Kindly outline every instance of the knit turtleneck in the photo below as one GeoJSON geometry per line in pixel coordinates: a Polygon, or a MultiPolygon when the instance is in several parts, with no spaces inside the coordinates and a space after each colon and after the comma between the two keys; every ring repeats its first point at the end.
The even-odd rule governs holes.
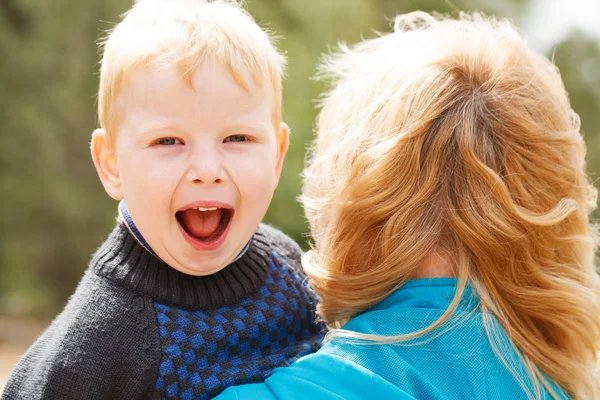
{"type": "Polygon", "coordinates": [[[259,227],[248,244],[246,252],[238,259],[217,273],[206,276],[193,276],[182,273],[171,267],[152,254],[132,233],[123,219],[96,253],[91,262],[91,267],[97,274],[108,278],[136,292],[146,294],[156,301],[186,308],[195,308],[210,309],[235,303],[260,288],[263,284],[268,273],[268,268],[271,258],[269,242],[263,227],[259,227]]]}
{"type": "Polygon", "coordinates": [[[298,245],[277,229],[261,223],[253,236],[245,253],[218,273],[202,277],[190,276],[177,271],[154,256],[127,223],[121,218],[115,229],[93,257],[88,269],[62,312],[21,359],[6,385],[0,400],[40,399],[49,400],[80,399],[92,400],[167,399],[190,399],[207,400],[216,396],[229,386],[264,381],[275,368],[288,365],[300,357],[316,351],[323,338],[322,325],[315,321],[316,296],[309,286],[301,269],[301,251],[298,245]]]}

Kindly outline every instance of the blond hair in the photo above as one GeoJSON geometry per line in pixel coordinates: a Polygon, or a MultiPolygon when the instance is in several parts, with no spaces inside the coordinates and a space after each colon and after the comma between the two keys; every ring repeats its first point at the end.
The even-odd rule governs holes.
{"type": "Polygon", "coordinates": [[[500,356],[503,350],[497,347],[491,317],[499,320],[529,372],[533,387],[528,396],[540,398],[540,383],[556,397],[545,377],[549,377],[575,399],[600,399],[597,370],[600,347],[600,282],[594,264],[597,232],[588,217],[596,205],[596,190],[586,176],[585,147],[577,115],[572,110],[557,68],[545,58],[530,51],[509,21],[489,19],[478,14],[452,19],[420,12],[396,17],[394,32],[359,44],[326,58],[321,73],[333,86],[323,99],[312,158],[304,173],[303,202],[313,235],[314,248],[302,262],[321,301],[317,309],[324,320],[333,328],[380,301],[411,278],[423,257],[438,251],[452,257],[459,283],[456,297],[444,315],[426,330],[403,336],[376,337],[335,329],[329,337],[354,338],[394,344],[429,332],[447,323],[468,281],[478,291],[484,323],[493,347],[500,356]]]}
{"type": "Polygon", "coordinates": [[[273,122],[277,128],[281,122],[282,82],[285,66],[285,57],[278,52],[269,33],[259,27],[236,0],[138,0],[133,7],[101,43],[104,51],[101,67],[98,100],[98,113],[100,125],[107,133],[109,139],[113,140],[121,116],[116,101],[120,90],[135,70],[151,64],[175,67],[184,82],[191,85],[193,74],[205,60],[217,62],[225,68],[242,88],[249,90],[250,84],[245,77],[249,76],[257,87],[270,86],[273,91],[273,122]]]}

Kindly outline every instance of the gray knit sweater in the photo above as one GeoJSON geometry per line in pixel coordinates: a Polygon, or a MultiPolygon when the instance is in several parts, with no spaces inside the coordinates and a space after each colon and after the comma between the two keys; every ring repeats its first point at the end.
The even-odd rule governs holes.
{"type": "Polygon", "coordinates": [[[278,366],[287,365],[300,356],[314,352],[322,341],[322,326],[314,320],[315,298],[299,268],[300,250],[296,243],[280,232],[265,225],[260,226],[244,256],[218,273],[204,277],[193,277],[176,271],[146,251],[124,225],[119,224],[95,254],[86,273],[65,308],[25,354],[12,373],[1,400],[66,399],[140,399],[144,398],[209,399],[231,385],[262,381],[278,366]]]}

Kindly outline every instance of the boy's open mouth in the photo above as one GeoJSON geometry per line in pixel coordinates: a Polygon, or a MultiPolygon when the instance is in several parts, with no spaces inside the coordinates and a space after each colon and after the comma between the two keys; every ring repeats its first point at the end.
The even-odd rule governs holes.
{"type": "Polygon", "coordinates": [[[214,207],[198,207],[176,212],[176,218],[183,229],[189,236],[195,240],[205,244],[209,244],[218,240],[224,233],[227,229],[233,216],[233,209],[214,207]]]}

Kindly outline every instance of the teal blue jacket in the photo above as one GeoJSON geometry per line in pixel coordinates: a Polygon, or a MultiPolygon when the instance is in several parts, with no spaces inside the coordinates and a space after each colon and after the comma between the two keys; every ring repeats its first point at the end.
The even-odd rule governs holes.
{"type": "MultiPolygon", "coordinates": [[[[400,400],[425,399],[430,400],[479,399],[483,400],[528,399],[526,389],[531,391],[533,386],[520,359],[497,320],[491,319],[489,325],[494,337],[494,342],[509,367],[496,355],[484,328],[483,319],[478,307],[479,302],[472,289],[468,286],[456,311],[448,323],[434,332],[401,344],[388,345],[351,343],[338,338],[328,342],[316,353],[302,358],[287,368],[279,368],[263,383],[231,387],[217,397],[218,400],[265,399],[315,400],[326,399],[396,399],[400,400]]],[[[372,308],[350,320],[343,329],[369,334],[394,335],[414,332],[429,326],[440,317],[449,305],[456,291],[457,280],[449,278],[411,280],[372,308]]],[[[568,399],[553,382],[549,382],[561,399],[568,399]]],[[[542,399],[552,399],[541,384],[542,399]]]]}

